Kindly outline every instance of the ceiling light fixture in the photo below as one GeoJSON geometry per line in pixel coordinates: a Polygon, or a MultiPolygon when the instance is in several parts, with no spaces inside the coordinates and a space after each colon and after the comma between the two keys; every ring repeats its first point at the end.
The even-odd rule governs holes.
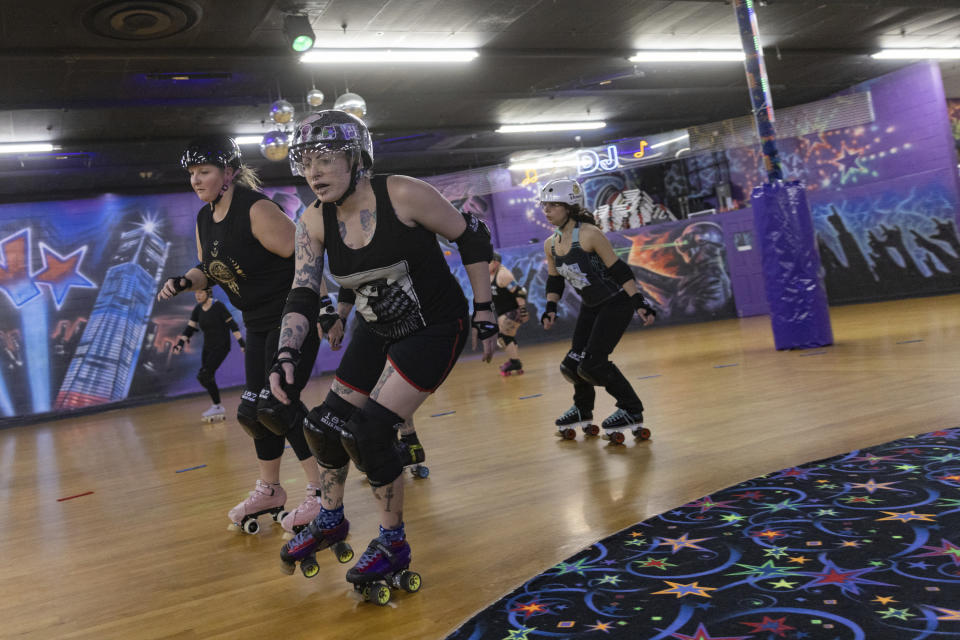
{"type": "Polygon", "coordinates": [[[601,129],[607,126],[604,121],[582,121],[580,122],[566,122],[544,123],[518,124],[503,124],[495,131],[498,133],[511,133],[534,132],[585,130],[601,129]]]}
{"type": "Polygon", "coordinates": [[[633,56],[629,58],[629,62],[714,62],[737,61],[742,62],[746,59],[742,50],[718,50],[640,50],[633,56]]]}
{"type": "Polygon", "coordinates": [[[908,60],[913,59],[960,59],[960,49],[956,48],[945,48],[939,49],[935,48],[899,49],[883,49],[878,52],[871,55],[872,58],[878,59],[908,60]]]}
{"type": "Polygon", "coordinates": [[[53,151],[55,148],[53,144],[49,143],[0,143],[0,154],[29,153],[41,153],[53,151]]]}
{"type": "Polygon", "coordinates": [[[263,135],[248,135],[238,135],[234,137],[235,142],[239,145],[250,145],[255,144],[259,145],[263,139],[263,135]]]}
{"type": "Polygon", "coordinates": [[[479,56],[478,51],[469,49],[331,49],[315,48],[301,55],[300,61],[304,63],[359,63],[445,63],[468,62],[479,56]]]}
{"type": "Polygon", "coordinates": [[[292,50],[298,52],[303,52],[312,48],[315,41],[315,34],[310,23],[309,17],[305,15],[285,15],[283,19],[283,31],[292,50]]]}

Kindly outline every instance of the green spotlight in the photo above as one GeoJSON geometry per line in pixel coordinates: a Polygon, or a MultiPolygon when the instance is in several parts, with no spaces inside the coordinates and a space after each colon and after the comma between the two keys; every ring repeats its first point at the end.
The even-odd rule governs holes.
{"type": "Polygon", "coordinates": [[[283,23],[283,31],[286,38],[292,49],[297,52],[303,52],[312,48],[315,41],[315,34],[310,23],[309,17],[305,15],[285,15],[283,23]]]}

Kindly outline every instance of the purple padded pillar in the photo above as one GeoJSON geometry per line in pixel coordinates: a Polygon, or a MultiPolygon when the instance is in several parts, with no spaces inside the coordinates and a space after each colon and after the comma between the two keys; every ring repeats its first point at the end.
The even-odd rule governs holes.
{"type": "Polygon", "coordinates": [[[827,346],[834,343],[825,288],[821,280],[819,255],[816,246],[812,219],[802,182],[778,182],[755,187],[751,197],[753,207],[755,231],[762,250],[763,274],[776,350],[799,349],[827,346]]]}

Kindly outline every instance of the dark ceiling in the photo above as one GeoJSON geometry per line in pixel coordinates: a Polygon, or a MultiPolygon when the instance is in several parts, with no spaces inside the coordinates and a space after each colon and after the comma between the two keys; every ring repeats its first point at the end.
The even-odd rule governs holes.
{"type": "MultiPolygon", "coordinates": [[[[186,139],[206,133],[261,134],[271,128],[267,115],[271,102],[281,96],[305,113],[305,93],[314,85],[327,95],[326,108],[346,89],[364,96],[375,141],[378,170],[422,175],[501,163],[515,151],[588,145],[742,116],[750,112],[742,63],[633,64],[626,59],[638,48],[728,48],[740,42],[732,7],[723,0],[53,0],[31,2],[3,0],[0,11],[0,142],[51,141],[61,148],[56,154],[0,155],[0,196],[19,200],[89,192],[169,189],[188,185],[176,161],[186,139]],[[481,56],[468,64],[441,66],[325,66],[300,64],[282,33],[283,15],[297,12],[309,15],[320,47],[474,47],[481,56]],[[609,126],[574,139],[574,133],[495,134],[499,123],[589,119],[604,119],[609,126]],[[206,80],[172,80],[182,74],[207,74],[206,80]]],[[[813,101],[910,63],[869,58],[879,47],[950,47],[960,45],[960,0],[757,0],[757,15],[776,107],[785,107],[813,101]]],[[[246,146],[243,154],[269,182],[290,181],[287,165],[263,160],[256,146],[246,146]]],[[[941,63],[948,96],[960,96],[960,61],[941,63]]]]}

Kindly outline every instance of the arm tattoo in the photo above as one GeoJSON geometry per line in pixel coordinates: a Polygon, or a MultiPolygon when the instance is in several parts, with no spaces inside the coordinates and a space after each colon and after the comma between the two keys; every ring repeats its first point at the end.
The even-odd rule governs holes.
{"type": "Polygon", "coordinates": [[[369,395],[370,399],[377,400],[379,397],[380,392],[387,381],[396,370],[388,363],[386,365],[382,374],[376,385],[369,395]]]}
{"type": "Polygon", "coordinates": [[[287,314],[283,316],[278,348],[287,347],[299,350],[309,329],[310,322],[300,314],[287,314]]]}
{"type": "Polygon", "coordinates": [[[295,250],[296,270],[292,287],[309,287],[319,292],[321,285],[324,262],[322,252],[318,254],[315,250],[309,233],[302,219],[297,224],[295,240],[295,250]]]}

